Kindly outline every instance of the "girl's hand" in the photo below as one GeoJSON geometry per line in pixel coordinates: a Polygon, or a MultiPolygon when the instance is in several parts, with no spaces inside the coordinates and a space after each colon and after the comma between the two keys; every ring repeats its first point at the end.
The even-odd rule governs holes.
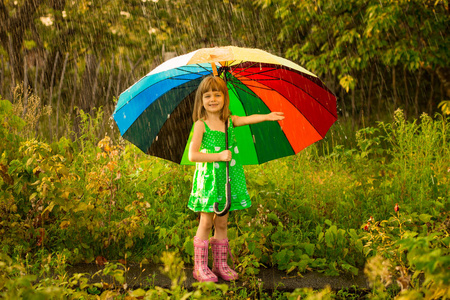
{"type": "Polygon", "coordinates": [[[284,113],[282,112],[272,112],[268,114],[267,113],[267,117],[268,121],[279,121],[284,119],[285,117],[284,118],[284,113]]]}
{"type": "Polygon", "coordinates": [[[232,156],[232,154],[230,150],[225,150],[219,153],[220,161],[230,161],[232,156]]]}

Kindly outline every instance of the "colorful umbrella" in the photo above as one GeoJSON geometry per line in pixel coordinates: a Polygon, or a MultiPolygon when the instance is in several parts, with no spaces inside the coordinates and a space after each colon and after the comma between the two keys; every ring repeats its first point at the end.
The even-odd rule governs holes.
{"type": "Polygon", "coordinates": [[[240,116],[256,114],[266,114],[272,111],[284,112],[285,119],[278,122],[267,122],[235,128],[235,133],[239,148],[242,164],[259,164],[275,159],[295,154],[324,137],[330,127],[337,120],[336,97],[315,75],[293,62],[261,50],[228,46],[230,47],[204,48],[169,60],[160,65],[120,95],[114,114],[114,118],[123,137],[137,146],[145,153],[182,164],[194,164],[187,160],[193,122],[192,113],[196,89],[204,77],[216,73],[226,80],[230,97],[230,109],[232,114],[240,116]]]}

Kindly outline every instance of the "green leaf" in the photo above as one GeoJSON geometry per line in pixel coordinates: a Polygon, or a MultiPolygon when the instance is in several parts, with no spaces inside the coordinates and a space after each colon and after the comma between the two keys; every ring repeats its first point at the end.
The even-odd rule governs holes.
{"type": "Polygon", "coordinates": [[[129,291],[129,295],[136,298],[145,296],[146,292],[146,291],[140,288],[136,290],[133,290],[129,291]]]}
{"type": "Polygon", "coordinates": [[[178,234],[174,233],[172,236],[171,243],[174,246],[178,246],[179,242],[180,242],[180,238],[179,238],[178,234]]]}
{"type": "Polygon", "coordinates": [[[248,242],[248,250],[252,253],[253,253],[256,247],[256,244],[253,242],[248,242]]]}
{"type": "Polygon", "coordinates": [[[356,276],[357,274],[358,276],[358,272],[359,272],[357,268],[349,264],[345,263],[343,263],[342,265],[341,263],[341,268],[345,271],[349,272],[356,276]]]}
{"type": "Polygon", "coordinates": [[[315,248],[315,245],[310,243],[306,243],[304,246],[305,251],[309,256],[313,256],[315,248]]]}
{"type": "Polygon", "coordinates": [[[193,242],[190,238],[186,238],[184,245],[183,245],[187,254],[189,254],[191,256],[195,255],[194,254],[194,249],[193,242]]]}
{"type": "Polygon", "coordinates": [[[325,239],[327,247],[332,248],[334,247],[335,237],[333,233],[329,230],[327,230],[325,234],[325,239]]]}
{"type": "Polygon", "coordinates": [[[318,235],[318,240],[319,244],[323,239],[324,235],[324,232],[320,232],[319,237],[318,235]]]}
{"type": "Polygon", "coordinates": [[[427,214],[420,214],[419,217],[420,220],[425,223],[429,222],[431,220],[432,216],[427,214]]]}

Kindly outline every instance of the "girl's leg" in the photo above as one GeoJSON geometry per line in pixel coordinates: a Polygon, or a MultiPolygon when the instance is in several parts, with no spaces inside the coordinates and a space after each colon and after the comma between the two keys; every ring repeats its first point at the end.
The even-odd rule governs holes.
{"type": "Polygon", "coordinates": [[[210,241],[213,254],[213,267],[212,271],[223,279],[227,281],[234,280],[238,280],[238,274],[228,266],[227,261],[228,253],[232,254],[229,250],[229,245],[227,236],[227,232],[228,214],[224,215],[226,216],[221,217],[215,216],[214,221],[215,232],[214,236],[210,241]]]}
{"type": "Polygon", "coordinates": [[[213,225],[213,213],[200,213],[200,220],[198,229],[195,237],[194,238],[194,267],[193,274],[194,278],[200,281],[208,281],[217,282],[218,278],[208,267],[208,240],[209,234],[213,225]]]}
{"type": "Polygon", "coordinates": [[[196,237],[197,237],[202,240],[207,240],[209,239],[209,235],[211,231],[213,224],[214,213],[206,213],[202,212],[201,211],[200,216],[199,226],[196,233],[196,237]]]}
{"type": "Polygon", "coordinates": [[[221,217],[220,217],[216,215],[214,217],[213,223],[214,221],[214,238],[218,240],[228,239],[227,238],[227,228],[229,212],[227,214],[221,217]]]}

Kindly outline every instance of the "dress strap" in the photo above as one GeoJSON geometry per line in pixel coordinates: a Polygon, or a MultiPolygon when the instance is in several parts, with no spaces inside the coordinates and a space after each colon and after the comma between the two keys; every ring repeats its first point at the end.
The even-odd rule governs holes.
{"type": "Polygon", "coordinates": [[[206,131],[210,131],[210,129],[206,123],[202,118],[201,120],[204,124],[205,125],[205,129],[206,131]]]}

